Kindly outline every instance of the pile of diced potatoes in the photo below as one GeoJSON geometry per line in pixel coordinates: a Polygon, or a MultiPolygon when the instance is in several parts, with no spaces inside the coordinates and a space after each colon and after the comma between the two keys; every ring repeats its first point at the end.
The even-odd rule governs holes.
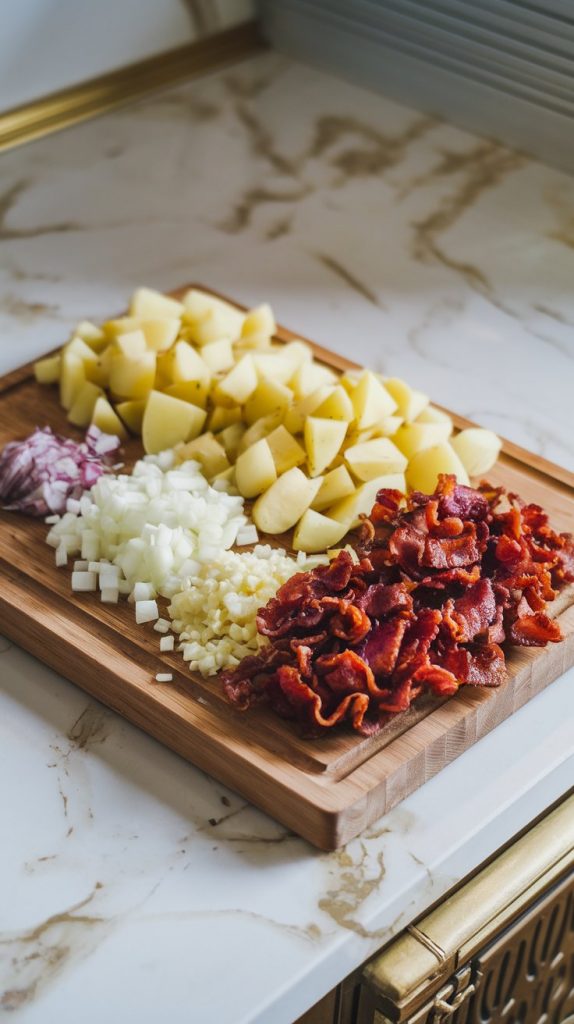
{"type": "Polygon", "coordinates": [[[221,489],[236,490],[247,499],[253,499],[252,516],[257,528],[268,534],[280,534],[294,527],[294,549],[315,552],[332,548],[371,508],[380,487],[433,491],[439,473],[455,473],[460,483],[487,472],[498,457],[501,442],[493,432],[474,427],[454,435],[451,417],[430,405],[428,397],[397,378],[387,378],[366,369],[339,373],[314,359],[310,346],[299,339],[283,344],[273,341],[276,324],[270,307],[264,304],[246,313],[209,294],[192,288],[180,301],[142,287],[133,295],[128,315],[102,324],[80,323],[60,353],[35,363],[36,379],[42,383],[59,383],[60,399],[71,423],[84,428],[93,423],[107,433],[141,435],[145,451],[150,454],[178,446],[180,459],[197,459],[209,481],[221,489]]]}

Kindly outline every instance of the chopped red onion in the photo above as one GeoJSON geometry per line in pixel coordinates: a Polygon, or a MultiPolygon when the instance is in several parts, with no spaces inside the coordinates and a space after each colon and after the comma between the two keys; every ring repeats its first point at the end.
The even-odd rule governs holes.
{"type": "Polygon", "coordinates": [[[65,512],[68,498],[78,499],[84,491],[90,489],[102,474],[111,470],[120,444],[119,438],[102,432],[96,426],[90,426],[83,443],[54,434],[49,427],[37,428],[26,440],[8,443],[0,455],[0,507],[36,516],[65,512]]]}

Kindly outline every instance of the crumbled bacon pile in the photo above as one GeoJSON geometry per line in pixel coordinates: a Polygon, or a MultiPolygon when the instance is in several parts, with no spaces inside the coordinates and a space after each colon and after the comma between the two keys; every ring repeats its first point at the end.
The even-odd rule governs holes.
{"type": "Polygon", "coordinates": [[[227,698],[241,711],[263,700],[280,716],[296,720],[307,735],[314,735],[347,721],[363,735],[376,733],[393,715],[406,710],[425,690],[443,698],[454,694],[461,685],[499,686],[505,677],[505,659],[500,643],[537,647],[561,640],[560,626],[546,615],[546,602],[554,600],[557,587],[574,580],[574,544],[570,535],[553,532],[542,509],[484,484],[479,490],[457,485],[454,476],[443,476],[433,496],[413,492],[406,503],[399,491],[381,490],[369,519],[363,522],[358,543],[359,561],[343,550],[330,565],[293,576],[258,614],[258,631],[269,641],[258,656],[249,657],[222,678],[227,698]]]}

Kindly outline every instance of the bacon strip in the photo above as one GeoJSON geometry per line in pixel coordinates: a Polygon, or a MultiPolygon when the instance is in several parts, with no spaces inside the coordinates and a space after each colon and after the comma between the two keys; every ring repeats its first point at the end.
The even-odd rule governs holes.
{"type": "Polygon", "coordinates": [[[258,631],[267,641],[259,656],[248,658],[222,678],[225,692],[236,708],[243,710],[264,701],[279,715],[295,720],[306,735],[317,735],[346,723],[365,736],[380,730],[392,715],[402,713],[425,691],[445,699],[464,685],[499,686],[507,673],[501,643],[538,647],[561,639],[559,624],[548,617],[546,609],[559,587],[574,580],[574,545],[571,535],[553,532],[543,509],[483,483],[478,490],[457,485],[454,477],[443,476],[433,496],[414,492],[406,502],[400,492],[380,490],[373,510],[359,531],[357,546],[361,559],[357,564],[346,550],[327,566],[293,576],[258,614],[258,631]]]}

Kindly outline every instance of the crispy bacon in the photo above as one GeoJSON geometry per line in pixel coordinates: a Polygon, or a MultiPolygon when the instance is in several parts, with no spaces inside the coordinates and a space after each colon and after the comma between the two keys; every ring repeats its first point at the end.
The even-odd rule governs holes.
{"type": "Polygon", "coordinates": [[[242,711],[263,700],[280,716],[294,720],[307,736],[347,723],[365,736],[377,731],[394,715],[406,711],[422,692],[446,699],[463,685],[498,687],[507,675],[502,643],[538,647],[561,639],[560,627],[546,612],[559,587],[574,580],[574,543],[571,535],[554,532],[543,509],[485,483],[478,489],[457,485],[454,477],[443,476],[433,496],[414,492],[407,500],[397,491],[381,490],[368,520],[364,520],[358,536],[359,563],[345,550],[327,566],[293,576],[258,614],[257,627],[266,642],[258,656],[248,658],[223,677],[224,690],[235,707],[242,711]]]}

